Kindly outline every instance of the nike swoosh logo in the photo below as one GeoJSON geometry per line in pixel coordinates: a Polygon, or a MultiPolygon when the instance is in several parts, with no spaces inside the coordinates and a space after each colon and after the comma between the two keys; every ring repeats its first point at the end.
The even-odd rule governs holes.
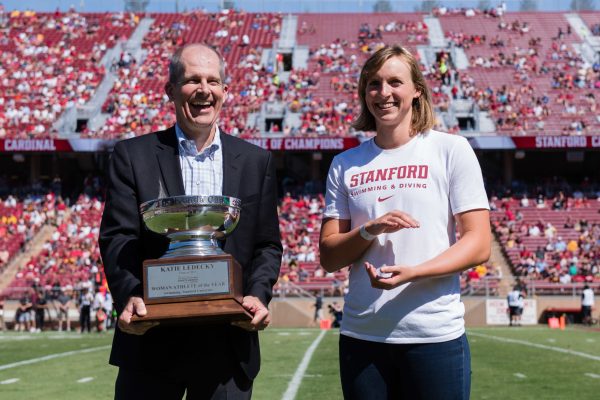
{"type": "Polygon", "coordinates": [[[382,202],[387,200],[391,198],[392,197],[394,196],[392,194],[391,196],[385,197],[381,198],[383,197],[378,197],[378,202],[382,202]]]}

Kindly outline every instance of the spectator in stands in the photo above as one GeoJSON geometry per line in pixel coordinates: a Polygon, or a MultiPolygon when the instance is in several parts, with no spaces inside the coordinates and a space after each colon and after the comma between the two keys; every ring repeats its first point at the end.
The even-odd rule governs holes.
{"type": "Polygon", "coordinates": [[[340,339],[340,358],[342,389],[346,398],[367,398],[373,391],[383,398],[468,398],[470,391],[470,361],[459,291],[459,272],[486,261],[490,254],[489,205],[477,159],[465,138],[433,131],[434,119],[430,93],[416,59],[405,49],[397,45],[382,47],[367,60],[360,74],[358,94],[362,110],[353,126],[360,131],[376,130],[376,138],[363,142],[360,146],[335,157],[328,176],[326,208],[320,241],[321,263],[326,270],[332,272],[351,264],[350,289],[346,296],[340,339]],[[454,227],[457,223],[462,238],[455,243],[454,227]],[[437,179],[438,175],[450,177],[448,181],[437,179]],[[425,177],[428,181],[427,188],[422,187],[425,177]],[[438,356],[443,353],[457,356],[438,356]]]}
{"type": "Polygon", "coordinates": [[[551,239],[556,235],[557,229],[553,226],[551,222],[547,222],[544,231],[544,235],[546,239],[551,239]]]}
{"type": "Polygon", "coordinates": [[[575,228],[575,224],[572,221],[570,217],[571,216],[567,216],[567,218],[563,226],[566,229],[571,229],[575,228]]]}
{"type": "Polygon", "coordinates": [[[560,253],[565,251],[567,248],[567,244],[563,239],[563,238],[559,236],[556,243],[554,243],[554,250],[560,253]]]}
{"type": "Polygon", "coordinates": [[[534,224],[529,228],[528,235],[534,237],[540,236],[541,232],[541,230],[538,224],[534,224]]]}
{"type": "Polygon", "coordinates": [[[174,105],[177,123],[168,129],[117,143],[109,165],[107,199],[103,215],[99,241],[107,279],[119,316],[118,327],[115,333],[110,362],[119,367],[115,390],[116,398],[181,398],[187,389],[188,397],[249,399],[260,362],[257,331],[269,326],[271,317],[267,307],[272,295],[272,287],[278,278],[282,252],[277,214],[277,193],[274,161],[270,153],[221,131],[216,122],[228,93],[225,72],[225,62],[217,50],[203,44],[188,44],[178,49],[171,57],[165,90],[174,105]],[[167,248],[168,240],[153,234],[141,226],[138,211],[139,202],[151,200],[161,196],[196,195],[200,194],[242,197],[244,217],[224,244],[224,251],[232,255],[242,266],[244,287],[242,305],[253,317],[251,321],[207,326],[156,326],[157,322],[132,323],[132,316],[147,316],[142,294],[141,274],[143,260],[161,257],[167,248]]]}
{"type": "Polygon", "coordinates": [[[544,208],[546,207],[544,195],[540,193],[536,198],[536,207],[539,208],[544,208]]]}

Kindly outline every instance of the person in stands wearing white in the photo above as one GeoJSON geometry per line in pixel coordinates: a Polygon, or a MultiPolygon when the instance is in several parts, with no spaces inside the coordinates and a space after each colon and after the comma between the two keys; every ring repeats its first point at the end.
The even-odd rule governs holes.
{"type": "Polygon", "coordinates": [[[376,130],[376,137],[334,158],[328,175],[325,212],[320,241],[321,264],[330,273],[351,264],[348,292],[345,297],[344,316],[340,332],[340,368],[343,393],[346,399],[468,399],[470,394],[470,354],[464,326],[464,306],[460,300],[459,272],[489,260],[491,242],[488,201],[479,164],[473,151],[465,138],[432,130],[434,117],[430,93],[416,59],[405,49],[397,45],[381,48],[367,60],[361,71],[358,92],[362,111],[353,125],[358,131],[376,130]],[[462,239],[456,241],[455,225],[462,239]]]}

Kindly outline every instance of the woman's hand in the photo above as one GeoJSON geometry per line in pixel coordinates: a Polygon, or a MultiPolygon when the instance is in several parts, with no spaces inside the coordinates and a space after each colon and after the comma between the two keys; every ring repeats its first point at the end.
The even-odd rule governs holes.
{"type": "Polygon", "coordinates": [[[371,282],[371,286],[374,288],[389,290],[397,287],[414,279],[416,275],[413,267],[401,265],[389,266],[384,266],[380,268],[379,273],[374,266],[368,262],[365,262],[365,268],[371,282]]]}
{"type": "Polygon", "coordinates": [[[407,213],[397,210],[393,210],[378,218],[365,223],[365,228],[367,232],[373,235],[378,235],[384,233],[393,233],[405,228],[419,228],[420,226],[419,222],[415,220],[412,216],[407,213]]]}

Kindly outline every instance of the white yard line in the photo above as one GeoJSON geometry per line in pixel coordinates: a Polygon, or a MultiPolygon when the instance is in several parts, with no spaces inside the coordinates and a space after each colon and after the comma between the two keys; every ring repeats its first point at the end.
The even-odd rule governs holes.
{"type": "Polygon", "coordinates": [[[326,330],[322,330],[317,338],[313,342],[309,347],[305,353],[303,358],[301,362],[297,368],[292,379],[288,385],[288,387],[281,400],[294,400],[301,383],[313,354],[326,333],[326,330]]]}
{"type": "Polygon", "coordinates": [[[593,373],[586,373],[583,375],[590,377],[590,378],[599,379],[600,377],[600,375],[593,373]]]}
{"type": "Polygon", "coordinates": [[[95,378],[91,377],[86,377],[82,378],[76,381],[78,383],[86,383],[91,381],[95,378]]]}
{"type": "Polygon", "coordinates": [[[468,333],[469,336],[473,336],[496,340],[501,342],[519,344],[531,347],[554,351],[567,354],[581,357],[591,359],[596,361],[600,361],[600,356],[596,356],[590,354],[563,348],[534,343],[522,340],[513,339],[478,333],[472,331],[468,333]]]}
{"type": "Polygon", "coordinates": [[[70,351],[61,353],[52,354],[45,356],[17,362],[3,365],[0,365],[0,370],[4,370],[8,369],[36,363],[53,359],[58,358],[65,357],[73,355],[87,353],[96,351],[109,349],[111,346],[107,344],[106,346],[102,346],[90,348],[79,350],[70,351]]]}
{"type": "Polygon", "coordinates": [[[518,378],[522,379],[526,378],[526,375],[525,375],[521,373],[514,373],[513,375],[518,378]]]}
{"type": "Polygon", "coordinates": [[[21,379],[17,378],[10,378],[12,379],[3,380],[5,381],[0,381],[0,385],[10,384],[18,382],[21,379]]]}

